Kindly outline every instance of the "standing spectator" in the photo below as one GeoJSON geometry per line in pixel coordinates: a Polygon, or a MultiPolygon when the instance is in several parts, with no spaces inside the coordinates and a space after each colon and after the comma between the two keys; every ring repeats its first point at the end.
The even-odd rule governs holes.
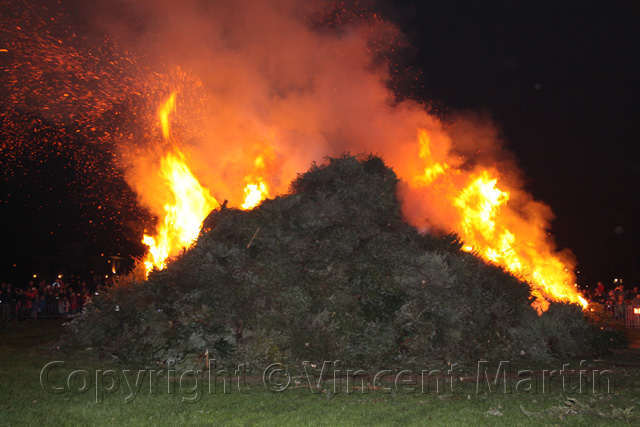
{"type": "Polygon", "coordinates": [[[594,299],[596,302],[601,304],[605,302],[606,298],[606,291],[604,286],[602,282],[598,282],[595,291],[594,299]]]}
{"type": "Polygon", "coordinates": [[[614,316],[615,319],[624,322],[626,319],[626,302],[623,295],[619,293],[617,304],[615,305],[614,316]]]}
{"type": "Polygon", "coordinates": [[[619,286],[615,288],[614,292],[617,300],[618,300],[618,297],[621,296],[624,298],[622,299],[626,299],[629,293],[625,288],[624,285],[619,285],[619,286]]]}
{"type": "Polygon", "coordinates": [[[76,294],[72,292],[69,299],[70,305],[70,313],[72,316],[78,313],[78,301],[77,294],[76,294]]]}
{"type": "Polygon", "coordinates": [[[24,308],[31,312],[31,317],[37,317],[37,302],[38,292],[35,287],[32,287],[23,293],[24,297],[24,308]]]}
{"type": "Polygon", "coordinates": [[[605,301],[605,309],[609,311],[614,311],[614,306],[616,305],[617,301],[615,294],[613,290],[610,290],[607,298],[605,301]]]}

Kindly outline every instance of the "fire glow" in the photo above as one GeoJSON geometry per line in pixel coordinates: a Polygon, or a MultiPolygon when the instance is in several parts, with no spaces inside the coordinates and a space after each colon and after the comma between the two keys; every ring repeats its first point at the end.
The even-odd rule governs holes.
{"type": "MultiPolygon", "coordinates": [[[[157,173],[152,179],[156,179],[164,183],[168,191],[164,192],[166,199],[160,214],[154,237],[145,234],[142,241],[148,248],[148,253],[144,261],[147,274],[153,269],[163,269],[169,259],[189,247],[198,236],[202,222],[212,209],[218,208],[220,204],[211,194],[209,190],[201,186],[187,165],[183,154],[176,146],[170,145],[170,150],[161,158],[157,173]]],[[[170,115],[176,111],[176,92],[173,92],[160,108],[158,113],[162,134],[165,141],[169,142],[171,138],[170,115]]],[[[248,184],[244,189],[246,197],[241,209],[250,209],[256,206],[269,195],[263,181],[256,184],[248,184]]],[[[261,155],[255,162],[256,168],[260,168],[263,164],[261,155]]]]}
{"type": "Polygon", "coordinates": [[[176,255],[182,250],[190,246],[199,233],[201,224],[210,211],[216,208],[220,205],[206,188],[202,187],[186,165],[182,153],[178,151],[171,151],[162,158],[159,169],[159,177],[166,185],[169,190],[166,194],[168,200],[164,206],[164,215],[160,218],[154,237],[144,234],[143,243],[149,247],[149,253],[145,260],[145,266],[148,272],[155,268],[161,269],[165,267],[168,258],[176,255]]]}
{"type": "MultiPolygon", "coordinates": [[[[7,77],[7,117],[18,117],[36,105],[43,121],[60,124],[60,137],[54,141],[56,149],[65,150],[67,124],[73,133],[85,134],[94,145],[107,148],[115,159],[110,170],[121,172],[140,203],[157,218],[156,230],[143,236],[150,253],[145,261],[147,270],[165,268],[167,261],[192,244],[206,215],[227,199],[231,208],[252,209],[266,198],[287,193],[290,182],[313,162],[321,162],[323,157],[372,152],[380,155],[399,177],[398,195],[405,221],[425,233],[455,231],[465,244],[462,248],[504,268],[532,284],[539,310],[545,310],[551,299],[585,304],[573,285],[575,261],[569,251],[558,251],[549,233],[552,211],[525,191],[516,165],[502,148],[498,133],[489,120],[460,113],[444,123],[415,100],[398,98],[388,85],[392,77],[384,55],[402,48],[402,36],[395,26],[365,8],[332,7],[330,2],[278,1],[276,5],[255,0],[202,4],[196,1],[170,2],[153,1],[124,3],[131,16],[91,16],[131,48],[132,53],[119,50],[116,44],[89,48],[80,45],[82,38],[56,27],[56,17],[39,17],[33,8],[10,16],[0,24],[12,37],[2,48],[12,53],[6,69],[7,77]],[[151,71],[138,64],[136,52],[150,65],[151,71]]],[[[20,125],[5,127],[13,146],[2,153],[35,152],[20,125]]],[[[109,173],[86,161],[85,173],[98,179],[109,173]]],[[[94,151],[88,143],[85,151],[77,150],[78,165],[94,151]]]]}
{"type": "MultiPolygon", "coordinates": [[[[416,140],[416,155],[424,164],[423,174],[402,178],[415,190],[430,188],[448,188],[445,199],[457,213],[458,222],[452,227],[465,242],[464,250],[474,252],[486,260],[502,266],[507,270],[532,283],[539,310],[546,310],[549,300],[567,300],[581,304],[586,307],[586,302],[570,285],[573,277],[563,262],[551,253],[540,253],[534,242],[518,241],[518,231],[509,227],[525,227],[525,234],[531,235],[530,224],[508,214],[501,209],[509,204],[510,192],[500,188],[498,174],[489,168],[467,173],[460,168],[438,161],[431,155],[429,134],[425,129],[418,129],[416,140]]],[[[191,245],[198,235],[201,223],[210,211],[220,206],[219,202],[200,184],[187,165],[183,154],[172,146],[171,150],[162,157],[157,178],[165,182],[169,191],[165,193],[168,199],[164,205],[164,215],[160,218],[155,237],[145,235],[143,241],[149,248],[149,253],[145,261],[148,273],[153,268],[163,269],[168,259],[191,245]]],[[[245,179],[246,185],[243,189],[245,197],[240,209],[252,209],[269,195],[261,174],[265,168],[264,158],[260,154],[253,163],[254,169],[245,179]]],[[[171,139],[169,114],[176,111],[176,95],[174,91],[159,110],[160,124],[163,136],[167,140],[171,139]]]]}

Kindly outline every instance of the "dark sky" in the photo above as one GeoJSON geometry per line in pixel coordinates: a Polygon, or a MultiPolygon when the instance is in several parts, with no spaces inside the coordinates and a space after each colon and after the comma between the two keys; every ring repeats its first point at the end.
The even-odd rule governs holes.
{"type": "Polygon", "coordinates": [[[415,93],[421,98],[434,101],[441,109],[485,111],[500,126],[508,148],[515,153],[527,178],[527,188],[537,198],[549,204],[556,215],[552,230],[560,247],[570,247],[577,256],[581,273],[587,281],[601,280],[610,283],[614,277],[623,277],[627,283],[639,285],[640,234],[638,224],[640,217],[640,148],[640,4],[631,1],[537,2],[503,1],[499,2],[416,1],[399,3],[394,12],[417,52],[411,61],[422,70],[422,88],[416,86],[415,93]]]}
{"type": "MultiPolygon", "coordinates": [[[[630,285],[640,285],[639,175],[640,109],[640,6],[633,1],[533,2],[461,2],[449,1],[403,1],[381,5],[382,14],[399,24],[413,47],[400,62],[401,74],[420,77],[397,85],[407,94],[429,102],[443,115],[469,110],[481,111],[491,116],[501,129],[508,148],[514,152],[527,179],[527,188],[536,198],[549,204],[556,215],[552,230],[560,247],[571,248],[576,255],[583,280],[590,284],[598,280],[608,283],[620,276],[630,285]]],[[[30,255],[54,252],[65,240],[79,240],[96,253],[134,253],[142,249],[137,241],[123,237],[126,228],[115,220],[101,224],[89,223],[96,209],[114,209],[103,218],[115,217],[118,213],[114,207],[79,204],[74,197],[82,183],[68,185],[74,178],[74,166],[55,156],[50,161],[38,163],[24,169],[38,172],[14,176],[5,183],[0,208],[3,242],[0,254],[0,274],[10,277],[14,263],[24,265],[30,255]],[[29,194],[43,194],[39,201],[34,200],[29,194]]],[[[134,217],[141,213],[128,211],[122,213],[134,217]]]]}

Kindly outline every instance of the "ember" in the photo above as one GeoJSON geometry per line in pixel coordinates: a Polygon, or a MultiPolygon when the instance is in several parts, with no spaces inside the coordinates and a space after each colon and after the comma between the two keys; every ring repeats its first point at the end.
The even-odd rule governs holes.
{"type": "MultiPolygon", "coordinates": [[[[155,37],[140,50],[157,56],[162,65],[151,71],[138,66],[136,55],[121,53],[114,41],[94,49],[81,48],[74,35],[56,28],[56,20],[34,19],[32,10],[11,18],[3,26],[30,29],[15,31],[6,46],[13,58],[7,69],[10,94],[7,117],[19,116],[20,109],[40,105],[43,118],[62,125],[57,147],[64,150],[65,132],[84,133],[113,156],[113,173],[124,170],[124,177],[138,196],[138,202],[158,218],[156,233],[145,234],[144,243],[148,246],[147,269],[161,268],[197,237],[202,220],[223,200],[242,209],[255,208],[264,198],[286,193],[290,182],[311,162],[348,152],[381,154],[402,180],[399,192],[405,221],[424,232],[455,231],[463,240],[466,249],[532,283],[540,311],[546,309],[549,300],[566,300],[585,305],[574,286],[574,261],[570,252],[558,252],[548,232],[551,210],[524,191],[516,165],[502,161],[504,154],[491,123],[474,123],[460,116],[446,125],[412,100],[397,101],[388,86],[389,68],[378,59],[402,43],[397,28],[368,11],[330,20],[316,4],[304,5],[289,1],[276,8],[253,0],[226,4],[217,13],[200,15],[196,9],[166,2],[159,8],[140,3],[138,12],[149,18],[146,30],[155,37]],[[122,118],[125,104],[130,111],[122,118]]],[[[21,127],[16,125],[13,150],[28,150],[20,141],[21,127]]]]}

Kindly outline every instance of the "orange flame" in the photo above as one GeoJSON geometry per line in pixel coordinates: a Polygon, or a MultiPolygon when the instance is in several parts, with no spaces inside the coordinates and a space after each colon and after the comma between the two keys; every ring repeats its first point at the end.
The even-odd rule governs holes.
{"type": "Polygon", "coordinates": [[[580,296],[573,285],[574,280],[573,275],[558,256],[552,251],[546,238],[536,235],[534,226],[509,206],[511,192],[498,187],[499,179],[491,169],[478,168],[475,173],[465,173],[461,168],[433,160],[429,146],[429,137],[425,129],[418,132],[419,157],[424,163],[424,172],[415,176],[410,182],[414,188],[434,188],[443,189],[456,217],[451,225],[464,241],[463,250],[473,251],[486,260],[502,266],[508,271],[528,281],[532,286],[532,293],[537,297],[536,308],[540,311],[546,311],[550,300],[565,300],[587,306],[586,300],[580,296]]]}
{"type": "Polygon", "coordinates": [[[244,190],[246,195],[245,202],[241,205],[242,209],[251,209],[258,205],[261,201],[268,197],[268,193],[264,182],[260,182],[257,184],[248,184],[244,190]]]}
{"type": "Polygon", "coordinates": [[[169,117],[170,113],[174,112],[176,108],[176,92],[173,92],[159,110],[158,114],[160,122],[160,125],[164,139],[168,141],[170,137],[170,124],[169,117]]]}
{"type": "MultiPolygon", "coordinates": [[[[164,184],[164,191],[156,195],[164,200],[160,217],[154,236],[144,234],[143,243],[150,248],[144,262],[148,274],[153,268],[162,269],[166,266],[167,260],[191,245],[198,236],[202,222],[211,211],[221,205],[207,188],[203,187],[187,165],[184,155],[179,149],[172,145],[172,149],[162,157],[157,172],[157,179],[164,184]]],[[[247,184],[244,189],[245,197],[241,209],[252,209],[269,196],[268,187],[262,175],[266,167],[263,155],[259,155],[254,162],[254,172],[244,177],[247,184]]],[[[176,111],[176,92],[172,92],[158,110],[159,125],[165,141],[171,141],[170,115],[176,111]]]]}
{"type": "Polygon", "coordinates": [[[450,166],[447,164],[433,161],[430,145],[430,139],[426,131],[420,130],[418,134],[419,153],[419,157],[426,163],[423,175],[416,176],[413,181],[420,186],[426,186],[430,184],[434,181],[441,175],[450,170],[450,166]]]}
{"type": "MultiPolygon", "coordinates": [[[[422,171],[409,180],[412,186],[421,189],[436,188],[444,193],[441,203],[447,203],[452,207],[455,218],[452,227],[461,237],[464,242],[463,250],[473,251],[486,260],[495,263],[532,284],[533,293],[538,299],[536,304],[539,311],[545,311],[550,300],[566,300],[580,304],[586,307],[587,303],[572,286],[573,277],[563,262],[548,246],[544,238],[535,237],[534,242],[526,239],[531,236],[531,226],[528,221],[519,218],[509,204],[512,192],[502,188],[499,178],[494,170],[480,167],[473,173],[466,172],[459,166],[436,160],[431,152],[429,134],[422,129],[418,133],[418,156],[423,164],[422,171]]],[[[160,162],[159,176],[169,190],[166,194],[167,201],[155,237],[145,235],[143,240],[150,250],[145,263],[149,272],[154,267],[163,269],[169,257],[177,255],[181,249],[188,247],[197,236],[202,222],[209,212],[219,206],[218,201],[199,183],[186,164],[183,154],[174,147],[160,162]]],[[[252,209],[269,196],[264,156],[259,154],[253,163],[254,172],[245,176],[244,202],[239,206],[243,209],[252,209]]],[[[165,140],[170,137],[169,114],[176,109],[174,92],[158,111],[165,140]]],[[[268,154],[269,147],[263,152],[268,154]]]]}
{"type": "Polygon", "coordinates": [[[147,272],[151,271],[154,267],[160,269],[164,268],[169,257],[177,255],[179,251],[191,245],[198,236],[203,219],[214,209],[220,205],[207,189],[202,187],[187,166],[183,154],[174,148],[174,152],[167,153],[161,160],[159,173],[168,190],[167,196],[171,201],[164,205],[165,214],[158,224],[155,237],[144,235],[143,241],[149,248],[149,253],[145,261],[147,272]]]}
{"type": "Polygon", "coordinates": [[[482,171],[479,176],[472,181],[453,201],[454,206],[460,209],[462,216],[461,226],[466,236],[472,236],[476,234],[485,239],[490,239],[495,230],[495,217],[500,206],[508,202],[509,192],[504,192],[496,188],[497,179],[491,179],[488,171],[482,171]]]}
{"type": "MultiPolygon", "coordinates": [[[[157,93],[169,87],[180,89],[169,95],[160,108],[145,116],[144,131],[155,125],[165,141],[160,163],[150,162],[148,153],[140,154],[138,144],[121,144],[125,155],[133,154],[133,166],[125,171],[128,184],[137,192],[141,203],[159,218],[158,230],[143,239],[151,247],[147,266],[161,267],[197,236],[200,221],[219,204],[206,187],[226,195],[235,205],[250,209],[270,195],[284,192],[289,182],[313,161],[345,153],[379,152],[392,166],[402,181],[398,188],[406,221],[418,228],[438,227],[456,231],[464,241],[465,248],[531,282],[543,308],[546,300],[563,299],[582,301],[575,289],[571,261],[561,256],[547,234],[550,210],[511,182],[512,175],[498,176],[497,169],[481,165],[494,164],[502,151],[496,135],[460,116],[447,125],[412,99],[401,100],[388,87],[391,71],[379,65],[379,54],[399,41],[398,33],[382,19],[366,19],[349,24],[346,34],[321,31],[309,24],[308,16],[320,16],[317,1],[308,9],[299,9],[301,2],[284,2],[280,8],[261,2],[217,2],[224,12],[212,5],[210,16],[181,2],[162,2],[162,8],[144,9],[151,17],[148,28],[157,38],[158,45],[151,41],[150,52],[166,52],[160,63],[184,58],[190,69],[207,71],[206,83],[177,69],[166,75],[138,75],[134,57],[98,54],[111,62],[105,63],[88,50],[86,55],[51,35],[56,34],[26,14],[15,22],[34,21],[33,30],[47,29],[43,34],[17,26],[16,42],[2,48],[0,52],[23,51],[26,61],[9,66],[9,104],[19,111],[42,102],[41,113],[46,121],[76,120],[75,114],[67,114],[75,104],[82,108],[77,133],[106,112],[115,111],[128,98],[145,99],[141,93],[157,93]],[[182,122],[180,138],[170,125],[179,100],[189,111],[189,119],[182,122]],[[179,142],[189,146],[186,157],[174,146],[179,142]],[[201,32],[175,22],[197,25],[201,32]],[[228,15],[239,18],[227,23],[228,15]],[[45,74],[38,64],[49,67],[45,74]],[[105,81],[100,87],[90,82],[105,81]]],[[[106,132],[103,141],[130,141],[129,131],[115,136],[106,132]]],[[[100,133],[91,125],[91,135],[100,133]]]]}
{"type": "MultiPolygon", "coordinates": [[[[149,252],[144,262],[148,274],[154,267],[160,269],[164,268],[169,257],[176,256],[180,251],[189,246],[198,236],[202,222],[209,212],[220,205],[207,189],[201,186],[186,164],[184,156],[177,148],[173,147],[172,151],[165,154],[161,159],[158,171],[158,176],[165,185],[165,203],[163,207],[163,214],[158,224],[154,237],[144,234],[143,243],[149,247],[149,252]]],[[[168,141],[170,137],[170,113],[174,112],[176,107],[176,92],[173,92],[159,110],[158,114],[161,128],[164,139],[168,141]]]]}
{"type": "MultiPolygon", "coordinates": [[[[244,188],[245,200],[241,207],[243,209],[247,210],[256,207],[260,202],[268,197],[269,193],[266,184],[261,176],[252,175],[245,177],[245,180],[249,182],[244,188]]],[[[262,171],[265,167],[264,159],[262,154],[255,159],[254,164],[257,173],[262,171]]]]}
{"type": "MultiPolygon", "coordinates": [[[[578,293],[573,285],[574,277],[549,244],[546,237],[538,235],[540,227],[521,217],[510,204],[512,191],[504,188],[496,171],[490,168],[477,167],[473,172],[465,171],[462,166],[435,157],[432,152],[427,130],[419,130],[417,142],[419,159],[422,165],[414,176],[408,180],[411,186],[422,191],[437,191],[441,198],[432,202],[450,206],[453,221],[450,225],[461,237],[464,242],[464,250],[473,251],[486,260],[497,264],[532,284],[532,292],[538,299],[536,304],[539,311],[545,311],[550,300],[566,300],[587,306],[587,302],[578,293]]],[[[166,192],[167,201],[155,237],[144,235],[144,242],[150,247],[146,264],[149,272],[153,267],[164,268],[167,259],[189,245],[197,237],[202,221],[211,210],[219,206],[218,202],[198,181],[189,169],[181,152],[174,148],[161,159],[159,176],[170,191],[166,192]]],[[[244,176],[244,202],[239,205],[243,209],[252,209],[269,196],[268,180],[270,176],[265,165],[265,156],[272,156],[271,147],[263,146],[260,154],[254,159],[252,172],[244,176]]],[[[176,95],[174,91],[158,112],[163,135],[167,141],[170,137],[169,116],[175,109],[176,95]]],[[[399,165],[400,173],[407,173],[405,165],[399,165]]]]}

